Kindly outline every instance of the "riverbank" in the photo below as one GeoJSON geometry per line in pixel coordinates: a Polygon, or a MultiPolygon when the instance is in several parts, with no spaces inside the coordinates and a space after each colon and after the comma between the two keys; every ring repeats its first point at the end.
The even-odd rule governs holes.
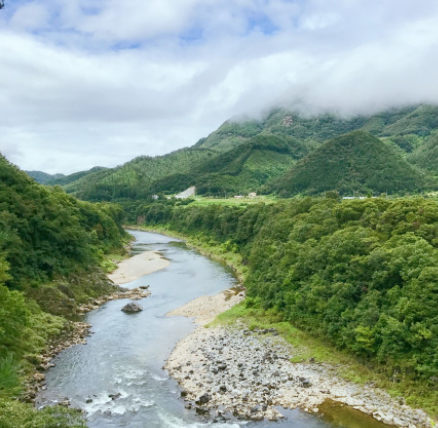
{"type": "MultiPolygon", "coordinates": [[[[28,379],[25,385],[26,393],[20,400],[29,403],[34,403],[38,393],[41,390],[45,390],[45,374],[50,368],[54,367],[52,360],[61,352],[73,346],[86,344],[90,333],[91,325],[85,322],[73,321],[67,320],[59,336],[53,338],[43,353],[35,357],[36,366],[34,372],[28,379]]],[[[146,285],[135,289],[127,289],[120,287],[118,292],[114,292],[108,295],[104,295],[97,299],[93,299],[88,303],[80,305],[77,310],[77,314],[85,314],[90,311],[97,309],[104,304],[110,301],[123,299],[138,300],[149,297],[151,293],[146,285]]],[[[58,404],[68,407],[70,403],[67,399],[58,404]]]]}
{"type": "Polygon", "coordinates": [[[384,391],[371,385],[360,385],[339,377],[337,368],[329,364],[317,362],[312,358],[301,363],[292,362],[298,351],[284,340],[276,329],[249,329],[242,319],[233,326],[216,324],[207,328],[201,327],[211,321],[219,311],[228,309],[232,303],[238,303],[243,297],[227,301],[224,292],[211,299],[214,304],[214,312],[203,306],[200,298],[167,315],[193,317],[201,326],[194,332],[178,343],[168,360],[165,367],[183,389],[182,395],[189,408],[194,408],[198,414],[213,418],[222,417],[236,417],[240,419],[259,420],[267,419],[274,421],[282,417],[276,406],[293,409],[300,408],[307,412],[318,413],[321,407],[327,400],[349,406],[386,424],[401,427],[416,427],[429,428],[433,426],[425,411],[413,409],[407,405],[402,397],[394,398],[384,391]]]}
{"type": "Polygon", "coordinates": [[[119,263],[117,269],[112,273],[108,275],[108,278],[116,284],[121,285],[135,280],[141,277],[165,268],[171,263],[158,252],[150,251],[146,251],[124,260],[119,263]]]}
{"type": "MultiPolygon", "coordinates": [[[[107,302],[121,299],[140,300],[150,296],[149,286],[143,286],[133,289],[129,289],[119,286],[120,285],[134,280],[138,278],[166,267],[171,263],[166,260],[157,252],[148,251],[132,257],[125,259],[119,261],[117,268],[114,272],[107,275],[108,279],[112,282],[108,282],[108,294],[104,294],[97,298],[90,298],[88,302],[78,305],[74,310],[74,314],[79,315],[83,315],[98,308],[107,302]]],[[[43,353],[36,357],[36,369],[27,381],[25,386],[26,392],[22,399],[23,402],[34,403],[38,392],[45,389],[45,372],[55,365],[52,362],[53,358],[61,352],[73,346],[87,343],[87,338],[90,334],[91,325],[83,322],[67,320],[59,336],[53,338],[43,353]]],[[[65,400],[59,404],[69,407],[69,401],[65,400]]]]}
{"type": "MultiPolygon", "coordinates": [[[[304,331],[297,329],[289,323],[284,321],[279,313],[275,311],[264,312],[261,308],[239,305],[239,309],[228,311],[219,317],[221,323],[231,325],[242,322],[250,328],[276,328],[281,336],[290,344],[295,347],[296,351],[291,359],[295,362],[304,362],[314,357],[318,362],[328,364],[336,368],[336,373],[338,377],[359,386],[370,385],[388,393],[396,402],[400,396],[413,408],[424,409],[430,416],[437,417],[436,394],[434,388],[426,382],[417,380],[410,377],[394,374],[391,367],[369,361],[364,361],[350,353],[335,348],[333,344],[323,338],[317,338],[304,331]]],[[[220,243],[215,243],[212,237],[201,235],[189,238],[189,245],[201,251],[204,255],[216,254],[214,258],[232,266],[235,272],[247,268],[241,256],[225,251],[230,247],[220,243]]],[[[159,226],[153,228],[157,232],[180,238],[188,238],[183,235],[159,226]]],[[[240,277],[245,278],[246,273],[240,277]]],[[[151,229],[142,227],[139,229],[151,229]]]]}
{"type": "Polygon", "coordinates": [[[222,263],[232,270],[241,283],[246,278],[247,269],[243,262],[241,255],[232,251],[228,251],[223,248],[220,248],[216,246],[209,245],[202,240],[158,226],[151,227],[136,225],[128,225],[124,227],[128,230],[136,230],[160,234],[176,239],[183,240],[189,248],[196,249],[198,253],[218,262],[222,263]]]}

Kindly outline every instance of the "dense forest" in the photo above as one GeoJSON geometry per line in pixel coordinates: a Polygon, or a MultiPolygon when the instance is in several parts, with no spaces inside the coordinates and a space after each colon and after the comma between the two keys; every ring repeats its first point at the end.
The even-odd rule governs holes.
{"type": "Polygon", "coordinates": [[[418,171],[398,154],[379,139],[369,133],[361,131],[355,131],[328,141],[315,150],[308,156],[294,166],[276,182],[272,186],[273,190],[282,195],[291,196],[298,193],[313,194],[320,194],[326,191],[335,190],[342,194],[354,193],[365,194],[373,192],[394,194],[404,192],[418,193],[425,189],[434,187],[434,183],[428,183],[425,174],[418,171]]]}
{"type": "Polygon", "coordinates": [[[391,379],[409,378],[421,383],[430,394],[436,389],[438,377],[438,282],[438,205],[436,201],[417,197],[396,199],[372,198],[361,200],[341,201],[336,193],[328,193],[326,197],[297,198],[271,205],[259,204],[244,206],[200,205],[168,201],[137,205],[130,218],[150,227],[158,225],[206,241],[210,245],[241,254],[248,272],[245,282],[247,293],[246,306],[274,311],[295,326],[316,336],[327,339],[337,347],[375,365],[391,379]]]}
{"type": "Polygon", "coordinates": [[[50,188],[38,184],[0,155],[0,427],[44,428],[59,427],[83,427],[83,422],[76,412],[58,408],[36,412],[32,407],[13,400],[23,392],[23,382],[38,363],[38,356],[45,348],[50,340],[59,335],[66,322],[65,316],[73,315],[76,304],[109,292],[111,288],[101,268],[109,253],[122,252],[126,236],[121,224],[124,214],[120,207],[109,204],[94,204],[80,201],[67,194],[59,187],[50,188]]]}
{"type": "Polygon", "coordinates": [[[259,135],[224,153],[218,155],[198,165],[193,167],[191,171],[185,174],[179,173],[167,176],[153,183],[152,190],[156,193],[177,192],[192,185],[196,186],[198,194],[226,196],[230,194],[243,194],[260,189],[261,186],[275,178],[279,177],[293,165],[297,159],[301,159],[307,152],[306,146],[290,138],[281,138],[271,135],[259,135]]]}
{"type": "Polygon", "coordinates": [[[227,121],[214,132],[190,148],[181,149],[163,156],[151,157],[139,157],[117,168],[104,169],[96,168],[45,182],[51,185],[59,184],[68,192],[84,200],[97,201],[145,200],[158,193],[175,194],[195,184],[198,194],[217,196],[255,191],[261,193],[273,192],[287,196],[303,193],[312,194],[334,189],[345,195],[359,192],[364,195],[371,192],[407,193],[417,191],[427,191],[436,189],[438,181],[438,168],[436,162],[438,130],[438,107],[425,105],[389,110],[375,114],[350,117],[341,117],[333,114],[305,115],[283,109],[270,110],[259,120],[240,118],[227,121]],[[341,143],[336,137],[362,130],[368,137],[355,137],[357,143],[347,164],[336,157],[336,151],[341,143]],[[336,166],[325,185],[321,187],[321,168],[329,168],[324,163],[324,155],[330,155],[328,162],[335,162],[336,166]],[[382,176],[382,168],[386,169],[386,176],[382,176]],[[294,181],[296,177],[300,180],[297,186],[294,181]],[[301,159],[300,163],[295,166],[296,161],[301,159]]]}

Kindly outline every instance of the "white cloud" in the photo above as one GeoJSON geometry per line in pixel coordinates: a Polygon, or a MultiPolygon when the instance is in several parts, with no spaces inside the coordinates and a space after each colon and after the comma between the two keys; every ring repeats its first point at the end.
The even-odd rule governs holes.
{"type": "Polygon", "coordinates": [[[438,102],[435,72],[438,65],[438,2],[426,0],[414,5],[411,0],[310,0],[306,2],[285,0],[182,0],[178,1],[108,0],[41,0],[37,2],[8,2],[0,15],[0,150],[25,169],[42,169],[48,172],[72,172],[96,165],[114,166],[141,154],[150,155],[162,154],[196,142],[233,115],[258,112],[276,104],[291,104],[298,100],[313,111],[331,109],[344,113],[370,111],[392,105],[421,102],[438,102]]]}

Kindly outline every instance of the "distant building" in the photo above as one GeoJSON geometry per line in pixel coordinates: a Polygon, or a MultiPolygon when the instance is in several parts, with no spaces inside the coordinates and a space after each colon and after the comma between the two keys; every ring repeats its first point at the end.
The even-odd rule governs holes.
{"type": "Polygon", "coordinates": [[[152,195],[152,199],[154,200],[158,200],[159,198],[159,196],[157,195],[152,195]]]}
{"type": "Polygon", "coordinates": [[[234,198],[237,199],[242,199],[245,197],[242,195],[235,195],[234,198]]]}
{"type": "Polygon", "coordinates": [[[247,195],[250,197],[257,197],[257,193],[255,192],[251,192],[247,195]]]}

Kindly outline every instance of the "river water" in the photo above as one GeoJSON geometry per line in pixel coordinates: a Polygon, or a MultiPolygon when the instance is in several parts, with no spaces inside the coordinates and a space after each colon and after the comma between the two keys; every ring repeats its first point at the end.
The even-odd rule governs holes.
{"type": "Polygon", "coordinates": [[[120,310],[127,302],[123,300],[111,301],[86,315],[85,321],[92,325],[92,333],[86,345],[75,346],[59,354],[52,362],[57,365],[46,374],[47,388],[38,398],[38,405],[46,405],[69,398],[73,406],[86,410],[89,428],[198,428],[211,426],[218,428],[287,428],[330,428],[341,426],[349,428],[362,428],[377,427],[374,421],[367,418],[362,421],[359,415],[342,419],[342,410],[336,412],[335,423],[297,410],[283,412],[288,417],[280,422],[252,422],[204,423],[193,412],[185,409],[178,386],[162,368],[176,343],[196,328],[192,320],[181,317],[165,317],[166,313],[202,295],[213,295],[234,285],[236,280],[231,271],[222,265],[209,259],[186,247],[184,243],[161,235],[138,231],[131,231],[136,240],[133,247],[133,253],[152,250],[161,252],[172,263],[167,268],[123,285],[130,289],[149,284],[152,295],[140,302],[144,310],[130,316],[120,310]],[[112,394],[121,394],[120,398],[113,400],[108,396],[112,394]]]}

